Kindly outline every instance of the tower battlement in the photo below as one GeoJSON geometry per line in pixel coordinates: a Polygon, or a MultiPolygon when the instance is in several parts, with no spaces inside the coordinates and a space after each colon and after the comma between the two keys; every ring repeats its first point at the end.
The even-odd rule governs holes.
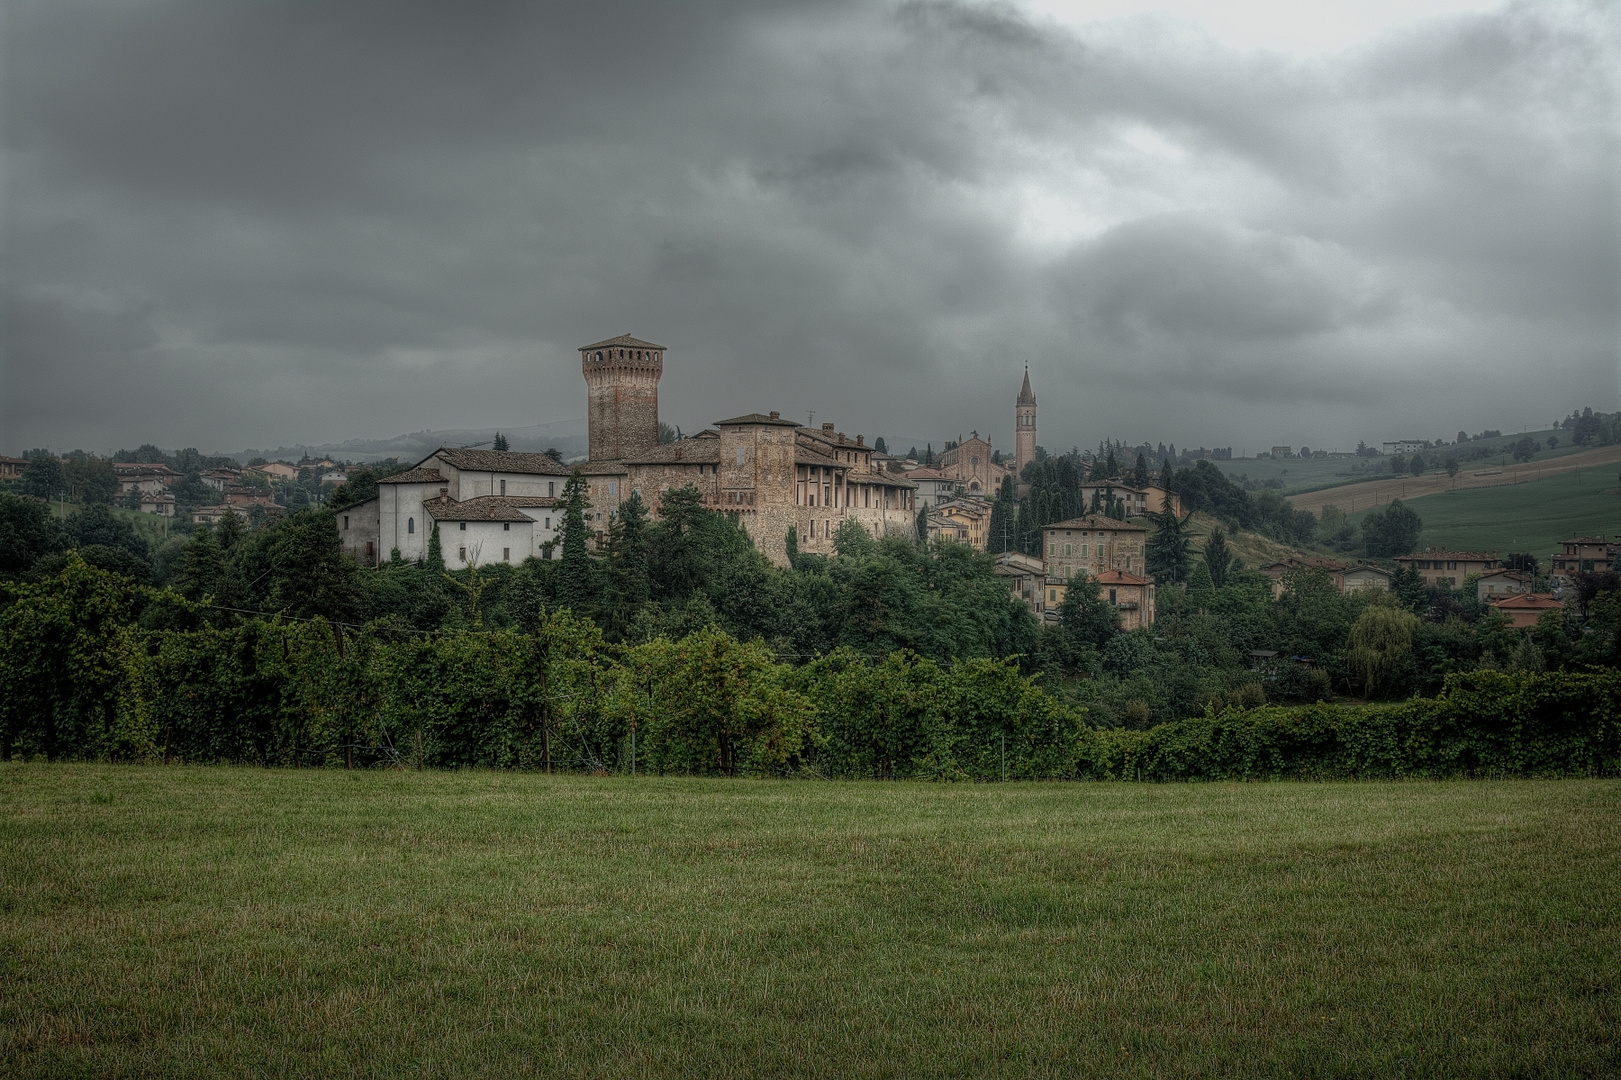
{"type": "Polygon", "coordinates": [[[590,461],[613,461],[649,451],[658,445],[658,384],[662,374],[664,347],[624,335],[580,348],[583,375],[588,385],[588,452],[590,461]]]}

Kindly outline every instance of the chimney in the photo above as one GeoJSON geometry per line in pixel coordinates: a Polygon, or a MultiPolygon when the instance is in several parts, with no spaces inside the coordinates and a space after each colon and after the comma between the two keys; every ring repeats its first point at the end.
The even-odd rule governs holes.
{"type": "Polygon", "coordinates": [[[842,446],[846,441],[845,435],[842,432],[838,434],[838,441],[842,446]]]}
{"type": "Polygon", "coordinates": [[[836,426],[831,422],[825,422],[822,426],[822,431],[829,433],[833,432],[836,426]]]}
{"type": "Polygon", "coordinates": [[[769,412],[769,418],[775,420],[780,419],[780,415],[778,411],[773,410],[769,412]]]}
{"type": "Polygon", "coordinates": [[[448,498],[448,487],[440,487],[439,492],[440,498],[448,498]]]}
{"type": "Polygon", "coordinates": [[[864,446],[864,435],[857,435],[856,440],[856,446],[864,446]]]}

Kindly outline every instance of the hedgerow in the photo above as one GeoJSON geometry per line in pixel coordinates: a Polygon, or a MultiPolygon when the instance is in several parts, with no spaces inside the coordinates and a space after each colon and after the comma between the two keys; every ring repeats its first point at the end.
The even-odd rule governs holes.
{"type": "Polygon", "coordinates": [[[526,630],[406,632],[379,623],[357,628],[325,621],[234,617],[231,623],[171,592],[141,588],[72,556],[60,573],[39,583],[6,586],[10,600],[0,613],[0,756],[312,765],[531,768],[725,775],[802,775],[846,778],[1231,780],[1595,774],[1621,773],[1621,672],[1515,674],[1481,671],[1451,676],[1439,696],[1394,704],[1232,708],[1139,731],[1093,727],[1084,709],[1065,705],[1009,660],[972,659],[946,665],[904,650],[872,658],[845,647],[797,667],[780,662],[763,641],[742,642],[713,627],[637,645],[608,644],[592,621],[553,611],[526,630]]]}

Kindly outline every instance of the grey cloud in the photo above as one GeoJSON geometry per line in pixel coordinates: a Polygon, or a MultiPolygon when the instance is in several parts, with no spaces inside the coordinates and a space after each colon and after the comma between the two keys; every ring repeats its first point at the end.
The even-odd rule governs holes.
{"type": "Polygon", "coordinates": [[[1583,8],[1512,7],[1492,16],[1437,21],[1340,57],[1306,64],[1131,26],[1084,39],[1004,7],[962,4],[127,4],[54,1],[16,7],[6,34],[8,292],[17,314],[7,335],[4,447],[155,441],[227,447],[569,419],[581,411],[575,343],[628,330],[670,346],[663,411],[687,428],[752,408],[816,409],[853,432],[985,430],[1007,443],[1011,400],[1026,360],[1038,380],[1044,441],[1059,447],[1109,434],[1222,443],[1264,426],[1283,442],[1371,439],[1405,425],[1502,426],[1503,385],[1527,401],[1522,365],[1536,354],[1535,419],[1615,392],[1617,226],[1608,47],[1583,8]],[[1407,381],[1415,367],[1464,377],[1441,402],[1415,400],[1407,381]]]}

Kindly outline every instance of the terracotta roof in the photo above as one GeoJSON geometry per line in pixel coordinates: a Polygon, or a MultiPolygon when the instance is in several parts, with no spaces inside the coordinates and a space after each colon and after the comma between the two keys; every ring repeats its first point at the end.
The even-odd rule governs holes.
{"type": "Polygon", "coordinates": [[[498,496],[482,496],[460,502],[446,498],[424,499],[423,508],[437,521],[484,521],[529,522],[533,519],[522,513],[515,504],[538,505],[542,504],[530,499],[519,500],[498,496]]]}
{"type": "Polygon", "coordinates": [[[624,463],[620,461],[606,461],[590,462],[580,462],[569,471],[577,471],[586,476],[622,476],[627,475],[627,469],[624,463]]]}
{"type": "Polygon", "coordinates": [[[917,480],[946,480],[955,481],[955,478],[935,469],[925,467],[911,470],[904,474],[910,479],[917,480]]]}
{"type": "Polygon", "coordinates": [[[1146,527],[1098,515],[1089,515],[1043,526],[1043,530],[1060,529],[1077,529],[1148,532],[1146,527]]]}
{"type": "Polygon", "coordinates": [[[1035,405],[1036,401],[1035,396],[1032,391],[1028,374],[1028,369],[1026,366],[1022,387],[1017,399],[1016,400],[1016,405],[1035,405]]]}
{"type": "Polygon", "coordinates": [[[1438,558],[1455,561],[1497,561],[1498,557],[1495,551],[1491,552],[1468,552],[1432,548],[1397,557],[1397,562],[1409,559],[1434,559],[1438,558]]]}
{"type": "Polygon", "coordinates": [[[164,463],[135,463],[115,462],[113,466],[115,473],[138,472],[154,472],[179,475],[174,469],[164,463]]]}
{"type": "Polygon", "coordinates": [[[845,435],[841,432],[830,432],[815,428],[800,425],[800,433],[830,445],[850,450],[858,450],[868,453],[874,452],[872,447],[862,444],[858,444],[854,438],[845,435]]]}
{"type": "Polygon", "coordinates": [[[718,439],[686,440],[661,445],[644,453],[624,459],[626,464],[653,464],[692,463],[717,464],[721,455],[718,439]]]}
{"type": "Polygon", "coordinates": [[[1346,574],[1366,572],[1376,574],[1387,578],[1391,576],[1391,572],[1379,567],[1366,564],[1362,564],[1353,566],[1344,571],[1346,574]]]}
{"type": "Polygon", "coordinates": [[[760,425],[783,426],[795,428],[803,427],[796,421],[784,419],[779,416],[772,416],[759,413],[751,413],[729,419],[713,422],[716,426],[743,425],[760,425]]]}
{"type": "Polygon", "coordinates": [[[1154,584],[1153,579],[1119,570],[1107,570],[1096,576],[1095,580],[1104,584],[1121,584],[1143,586],[1154,584]]]}
{"type": "Polygon", "coordinates": [[[1563,609],[1566,605],[1547,594],[1528,593],[1510,596],[1488,601],[1489,606],[1504,608],[1513,608],[1541,610],[1563,609]]]}
{"type": "Polygon", "coordinates": [[[571,471],[546,454],[442,447],[429,457],[436,457],[461,470],[568,476],[571,471]]]}
{"type": "Polygon", "coordinates": [[[416,466],[404,472],[379,479],[377,484],[445,483],[445,480],[437,470],[420,466],[416,466]]]}
{"type": "Polygon", "coordinates": [[[648,349],[664,351],[666,347],[641,340],[633,337],[627,333],[616,337],[585,346],[579,347],[577,351],[583,352],[600,348],[621,347],[648,349]]]}

